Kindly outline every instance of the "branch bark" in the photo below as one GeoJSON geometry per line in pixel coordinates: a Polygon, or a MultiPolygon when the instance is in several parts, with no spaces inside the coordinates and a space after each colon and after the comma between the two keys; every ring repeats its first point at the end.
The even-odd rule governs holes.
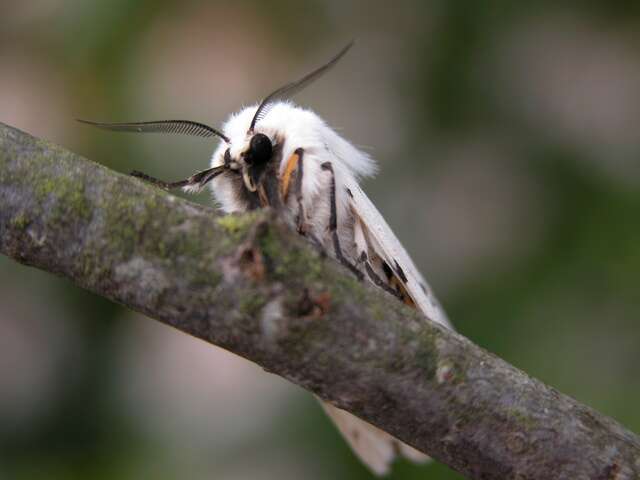
{"type": "Polygon", "coordinates": [[[379,290],[358,282],[333,261],[323,258],[267,210],[238,216],[218,216],[213,209],[195,205],[84,159],[61,148],[0,123],[0,252],[18,261],[69,278],[78,285],[189,334],[240,355],[289,380],[405,441],[472,479],[640,479],[640,439],[613,421],[521,372],[453,331],[444,329],[379,290]]]}

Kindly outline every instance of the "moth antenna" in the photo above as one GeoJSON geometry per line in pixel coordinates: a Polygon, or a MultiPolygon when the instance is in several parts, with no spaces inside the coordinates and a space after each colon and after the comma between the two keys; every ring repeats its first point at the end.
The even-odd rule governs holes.
{"type": "Polygon", "coordinates": [[[262,100],[255,113],[249,128],[248,133],[252,133],[257,122],[264,118],[273,104],[277,101],[292,97],[306,87],[316,80],[333,67],[348,51],[354,45],[355,41],[353,40],[344,47],[341,51],[325,64],[296,81],[287,84],[277,89],[262,100]]]}
{"type": "Polygon", "coordinates": [[[114,131],[141,133],[164,133],[181,134],[202,137],[208,137],[217,136],[227,143],[230,143],[230,139],[218,130],[202,123],[186,120],[168,120],[141,122],[113,123],[94,122],[89,120],[77,119],[77,121],[86,124],[103,129],[114,131]]]}

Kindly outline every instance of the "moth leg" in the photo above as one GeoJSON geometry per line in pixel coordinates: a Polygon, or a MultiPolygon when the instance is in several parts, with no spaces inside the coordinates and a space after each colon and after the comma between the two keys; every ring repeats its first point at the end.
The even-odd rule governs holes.
{"type": "Polygon", "coordinates": [[[294,192],[298,208],[298,212],[296,218],[297,231],[302,235],[307,235],[308,229],[305,220],[305,215],[303,203],[303,187],[302,189],[304,170],[304,148],[297,148],[289,158],[280,182],[280,191],[283,204],[287,202],[289,195],[292,191],[294,192]],[[295,171],[295,179],[292,183],[291,178],[295,171]]]}
{"type": "Polygon", "coordinates": [[[298,206],[297,223],[297,229],[300,234],[306,235],[307,231],[315,241],[319,243],[313,234],[308,228],[305,221],[305,213],[303,203],[303,192],[302,188],[303,172],[303,164],[304,150],[301,148],[297,148],[296,153],[298,154],[299,158],[294,187],[296,196],[296,201],[298,206]]]}
{"type": "Polygon", "coordinates": [[[303,187],[304,164],[303,160],[304,156],[304,148],[297,148],[289,158],[285,167],[285,170],[280,181],[280,191],[283,204],[286,204],[289,196],[292,191],[295,196],[298,207],[298,212],[296,216],[296,229],[299,234],[310,239],[312,243],[319,251],[322,256],[326,256],[326,252],[324,247],[320,241],[307,225],[305,220],[306,218],[303,203],[303,187]],[[295,171],[295,179],[292,183],[292,176],[295,171]]]}
{"type": "Polygon", "coordinates": [[[331,233],[333,242],[334,252],[338,261],[346,267],[361,281],[364,277],[363,273],[343,255],[337,230],[337,215],[336,192],[335,176],[331,162],[326,162],[321,165],[322,169],[331,173],[330,202],[330,209],[329,232],[331,233]]]}
{"type": "Polygon", "coordinates": [[[167,190],[182,188],[189,191],[198,191],[204,187],[207,183],[220,174],[226,169],[226,166],[217,166],[197,173],[191,176],[186,179],[174,182],[167,182],[160,180],[141,172],[133,170],[129,175],[139,178],[160,188],[167,190]]]}
{"type": "Polygon", "coordinates": [[[131,176],[138,178],[144,181],[160,188],[166,189],[170,189],[170,183],[163,181],[139,171],[135,170],[129,172],[131,176]]]}

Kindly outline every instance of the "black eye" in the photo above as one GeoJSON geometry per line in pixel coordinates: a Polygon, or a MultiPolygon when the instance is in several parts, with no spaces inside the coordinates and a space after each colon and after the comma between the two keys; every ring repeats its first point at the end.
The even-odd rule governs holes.
{"type": "Polygon", "coordinates": [[[251,138],[249,151],[247,153],[245,157],[248,163],[253,164],[257,164],[266,163],[271,157],[273,148],[270,140],[265,134],[258,133],[251,138]]]}

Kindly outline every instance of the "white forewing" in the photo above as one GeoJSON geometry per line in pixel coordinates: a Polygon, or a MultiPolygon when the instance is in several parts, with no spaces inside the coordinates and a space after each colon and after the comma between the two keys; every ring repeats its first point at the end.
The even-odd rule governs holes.
{"type": "Polygon", "coordinates": [[[350,182],[347,187],[351,193],[351,203],[353,211],[360,218],[373,240],[370,245],[376,252],[394,271],[398,275],[397,269],[399,266],[407,280],[404,284],[409,294],[419,310],[429,319],[451,328],[450,324],[443,310],[426,282],[414,264],[406,251],[384,219],[374,205],[356,182],[350,182]]]}

